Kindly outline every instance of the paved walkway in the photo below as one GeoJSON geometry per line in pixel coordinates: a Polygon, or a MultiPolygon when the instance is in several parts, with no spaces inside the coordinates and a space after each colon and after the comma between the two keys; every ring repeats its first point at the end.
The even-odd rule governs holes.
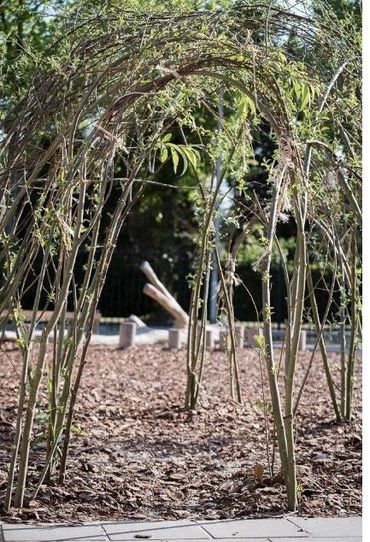
{"type": "Polygon", "coordinates": [[[0,542],[110,542],[147,540],[167,542],[176,541],[204,542],[208,540],[215,540],[219,542],[245,541],[254,542],[361,542],[361,517],[341,518],[301,518],[292,516],[281,519],[207,521],[162,521],[140,522],[98,522],[73,526],[63,525],[54,525],[34,526],[14,524],[1,524],[0,542]]]}

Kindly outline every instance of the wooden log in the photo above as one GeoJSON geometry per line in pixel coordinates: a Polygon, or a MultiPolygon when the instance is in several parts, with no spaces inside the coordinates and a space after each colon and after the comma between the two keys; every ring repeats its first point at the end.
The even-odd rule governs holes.
{"type": "Polygon", "coordinates": [[[146,284],[143,291],[147,295],[155,300],[160,304],[173,316],[178,327],[184,327],[188,326],[189,318],[187,314],[159,279],[149,263],[145,261],[140,266],[141,270],[152,284],[146,284]]]}
{"type": "Polygon", "coordinates": [[[150,297],[156,301],[168,312],[172,315],[176,322],[179,327],[186,327],[188,324],[189,318],[185,311],[181,307],[172,296],[168,296],[154,286],[150,284],[146,284],[143,290],[144,294],[150,297]]]}
{"type": "Polygon", "coordinates": [[[144,323],[146,322],[143,321],[135,315],[134,316],[133,314],[128,317],[127,321],[130,322],[136,323],[138,328],[145,328],[149,327],[144,323]]]}
{"type": "Polygon", "coordinates": [[[149,262],[145,261],[140,265],[140,269],[145,275],[151,284],[154,286],[161,292],[166,296],[173,299],[173,297],[160,280],[149,263],[149,262]]]}

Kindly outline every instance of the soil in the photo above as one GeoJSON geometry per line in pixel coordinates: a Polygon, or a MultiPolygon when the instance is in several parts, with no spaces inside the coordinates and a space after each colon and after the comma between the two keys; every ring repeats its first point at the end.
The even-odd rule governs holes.
{"type": "MultiPolygon", "coordinates": [[[[186,351],[170,351],[157,344],[122,350],[100,345],[91,347],[79,399],[65,485],[44,485],[29,509],[14,509],[1,519],[10,522],[75,522],[108,519],[208,519],[269,517],[285,514],[285,492],[279,472],[277,453],[272,458],[271,420],[264,415],[264,394],[268,389],[261,384],[261,367],[257,353],[250,349],[238,350],[244,402],[243,407],[233,403],[229,395],[229,377],[227,360],[224,352],[209,353],[205,369],[201,404],[196,412],[188,413],[183,409],[186,377],[186,351]],[[269,430],[269,462],[266,450],[266,426],[269,430]]],[[[361,431],[359,373],[355,393],[355,420],[350,424],[336,424],[321,361],[317,354],[296,415],[296,448],[299,485],[299,514],[305,516],[351,516],[361,514],[361,431]]],[[[13,438],[20,358],[17,348],[5,343],[0,353],[0,501],[5,495],[7,470],[13,438]]],[[[45,454],[41,433],[34,438],[31,453],[32,473],[29,481],[38,479],[40,458],[45,454]]],[[[298,389],[311,357],[309,352],[300,355],[296,383],[298,389]]],[[[330,354],[331,364],[338,377],[338,355],[330,354]]]]}

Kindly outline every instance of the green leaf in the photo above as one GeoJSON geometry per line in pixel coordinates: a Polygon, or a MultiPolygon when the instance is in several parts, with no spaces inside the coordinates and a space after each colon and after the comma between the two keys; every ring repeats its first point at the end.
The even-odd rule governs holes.
{"type": "Polygon", "coordinates": [[[39,411],[35,414],[35,421],[40,424],[47,424],[49,420],[49,416],[47,412],[39,411]]]}
{"type": "Polygon", "coordinates": [[[186,152],[187,157],[190,163],[193,167],[195,169],[197,165],[197,164],[200,160],[200,154],[198,150],[194,148],[190,147],[184,147],[184,152],[186,152]]]}
{"type": "Polygon", "coordinates": [[[242,93],[241,92],[237,101],[238,105],[237,112],[237,117],[240,118],[247,116],[250,112],[253,115],[257,114],[256,113],[256,106],[254,101],[252,97],[246,94],[242,93]]]}
{"type": "Polygon", "coordinates": [[[86,434],[84,430],[80,425],[76,424],[71,426],[71,432],[77,435],[84,435],[86,434]]]}
{"type": "Polygon", "coordinates": [[[185,172],[188,165],[187,161],[188,162],[192,165],[194,169],[197,167],[197,164],[200,160],[200,155],[199,151],[195,148],[191,146],[184,145],[180,145],[179,149],[183,158],[186,163],[186,169],[185,167],[182,174],[185,172]]]}
{"type": "Polygon", "coordinates": [[[27,343],[25,339],[23,338],[17,338],[15,342],[18,345],[20,349],[25,350],[26,350],[27,346],[27,343]]]}
{"type": "Polygon", "coordinates": [[[302,111],[309,103],[310,101],[310,89],[308,85],[304,83],[301,86],[302,92],[301,107],[300,105],[302,111]]]}
{"type": "Polygon", "coordinates": [[[260,349],[264,349],[265,345],[265,341],[264,336],[256,335],[253,337],[256,347],[260,349]]]}
{"type": "Polygon", "coordinates": [[[165,146],[164,145],[161,149],[159,159],[162,162],[160,163],[164,163],[168,158],[168,148],[165,146]]]}
{"type": "Polygon", "coordinates": [[[249,95],[245,94],[244,97],[245,102],[247,103],[252,114],[255,115],[256,113],[256,106],[254,101],[249,95]]]}
{"type": "Polygon", "coordinates": [[[184,149],[185,148],[178,147],[178,151],[179,151],[182,157],[183,161],[183,169],[181,173],[182,176],[186,171],[188,167],[188,162],[187,155],[184,149]]]}
{"type": "Polygon", "coordinates": [[[302,90],[301,85],[297,80],[293,79],[292,82],[293,90],[298,100],[299,99],[301,98],[301,92],[302,90]]]}
{"type": "Polygon", "coordinates": [[[170,141],[171,141],[172,137],[172,134],[170,133],[166,134],[162,139],[162,143],[166,143],[170,141]]]}
{"type": "Polygon", "coordinates": [[[278,51],[277,56],[278,60],[283,63],[286,64],[287,62],[287,58],[285,54],[281,51],[278,51]]]}
{"type": "Polygon", "coordinates": [[[170,148],[172,157],[174,173],[175,173],[176,175],[179,162],[179,155],[177,151],[172,145],[170,148]]]}

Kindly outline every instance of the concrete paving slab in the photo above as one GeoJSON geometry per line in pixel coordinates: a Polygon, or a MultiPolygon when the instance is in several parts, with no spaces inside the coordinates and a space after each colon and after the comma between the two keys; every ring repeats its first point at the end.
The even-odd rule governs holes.
{"type": "Polygon", "coordinates": [[[361,542],[361,517],[341,518],[299,518],[290,516],[279,519],[203,521],[154,521],[96,522],[79,525],[42,525],[0,524],[0,542],[113,542],[117,541],[134,542],[147,539],[152,541],[173,542],[204,542],[208,540],[216,540],[220,542],[231,542],[236,540],[250,542],[361,542]]]}
{"type": "Polygon", "coordinates": [[[313,537],[322,538],[332,538],[339,537],[337,538],[350,537],[362,537],[362,518],[358,517],[336,518],[288,518],[291,523],[309,532],[313,537]]]}
{"type": "Polygon", "coordinates": [[[7,524],[3,524],[3,532],[4,542],[59,542],[66,541],[70,542],[72,540],[77,539],[81,542],[110,542],[105,532],[101,525],[66,526],[60,525],[31,526],[24,526],[7,524]]]}
{"type": "Polygon", "coordinates": [[[125,541],[135,539],[145,539],[146,537],[152,540],[203,540],[210,540],[211,537],[199,526],[195,523],[190,521],[180,520],[181,521],[135,522],[119,522],[114,524],[110,523],[101,523],[104,529],[111,541],[125,541]]]}
{"type": "Polygon", "coordinates": [[[217,539],[228,538],[248,540],[255,538],[269,538],[273,537],[277,538],[284,537],[306,538],[310,535],[301,528],[294,525],[285,519],[261,519],[255,520],[234,520],[220,521],[198,522],[213,538],[217,539]]]}
{"type": "MultiPolygon", "coordinates": [[[[318,537],[319,538],[311,538],[306,539],[310,542],[360,542],[362,541],[362,537],[341,537],[325,538],[327,537],[322,538],[318,537]]],[[[270,537],[269,542],[302,542],[302,538],[271,538],[270,537]]]]}
{"type": "MultiPolygon", "coordinates": [[[[153,540],[156,542],[170,542],[174,539],[165,538],[161,539],[155,539],[151,538],[147,539],[134,538],[123,541],[126,542],[145,542],[146,539],[149,542],[153,540]]],[[[205,539],[197,539],[181,538],[177,538],[175,542],[189,542],[190,539],[193,542],[205,542],[205,539]]],[[[268,538],[263,538],[249,539],[248,537],[248,542],[270,542],[268,538]]],[[[224,538],[222,539],[218,539],[218,542],[235,542],[235,538],[224,538]]],[[[212,539],[206,539],[209,540],[214,540],[212,539]]],[[[311,542],[311,539],[307,539],[310,541],[311,542]]],[[[287,539],[290,540],[292,539],[287,539]]]]}

